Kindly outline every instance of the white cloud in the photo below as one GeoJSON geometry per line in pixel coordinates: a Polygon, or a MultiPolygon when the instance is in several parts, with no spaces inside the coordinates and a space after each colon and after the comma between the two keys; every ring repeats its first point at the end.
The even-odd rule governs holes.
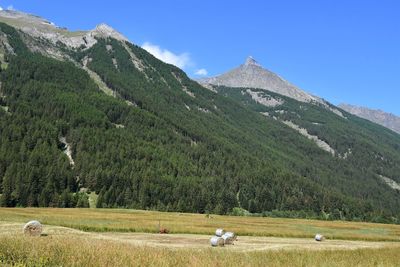
{"type": "Polygon", "coordinates": [[[0,5],[0,11],[4,10],[3,9],[0,5]]]}
{"type": "Polygon", "coordinates": [[[7,11],[8,10],[14,11],[15,10],[13,6],[14,5],[10,5],[7,7],[7,11]]]}
{"type": "Polygon", "coordinates": [[[149,42],[145,42],[141,47],[150,53],[157,58],[167,63],[172,64],[178,67],[183,69],[184,68],[191,64],[191,62],[190,55],[187,53],[183,53],[178,55],[166,49],[164,49],[157,45],[152,44],[149,42]]]}
{"type": "Polygon", "coordinates": [[[199,69],[194,73],[197,75],[201,76],[205,76],[209,73],[208,72],[206,69],[202,68],[203,69],[199,69]]]}

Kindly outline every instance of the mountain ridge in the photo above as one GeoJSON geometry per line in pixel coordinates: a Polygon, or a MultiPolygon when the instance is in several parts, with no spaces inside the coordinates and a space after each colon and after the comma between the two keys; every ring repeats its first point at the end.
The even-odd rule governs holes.
{"type": "Polygon", "coordinates": [[[60,27],[49,21],[41,17],[19,11],[9,10],[0,10],[0,21],[11,25],[30,35],[43,38],[50,41],[54,44],[60,42],[67,46],[75,48],[82,47],[89,48],[96,43],[96,37],[112,37],[118,40],[124,41],[128,41],[128,39],[120,33],[105,23],[98,24],[94,29],[86,31],[76,31],[72,32],[63,27],[60,27]]]}
{"type": "Polygon", "coordinates": [[[379,109],[371,109],[366,107],[358,106],[342,103],[337,106],[338,107],[352,114],[368,120],[381,125],[396,132],[400,134],[400,117],[395,115],[396,114],[389,113],[379,109]]]}

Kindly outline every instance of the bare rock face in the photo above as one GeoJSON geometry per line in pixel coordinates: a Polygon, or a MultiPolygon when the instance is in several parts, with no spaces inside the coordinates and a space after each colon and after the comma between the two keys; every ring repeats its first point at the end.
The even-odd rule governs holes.
{"type": "Polygon", "coordinates": [[[290,121],[283,121],[283,123],[295,130],[304,136],[311,140],[320,148],[332,154],[333,157],[335,155],[335,151],[329,144],[322,140],[317,136],[309,134],[307,130],[297,125],[290,121]]]}
{"type": "Polygon", "coordinates": [[[97,41],[95,37],[111,37],[123,41],[129,41],[126,37],[109,26],[105,24],[101,24],[91,31],[78,31],[72,32],[65,28],[57,26],[53,23],[47,20],[37,16],[17,11],[3,10],[0,13],[0,21],[11,25],[32,36],[44,38],[55,44],[60,42],[70,47],[76,48],[83,46],[88,48],[94,45],[97,41]]]}
{"type": "Polygon", "coordinates": [[[400,192],[400,184],[393,180],[387,177],[380,175],[378,176],[390,187],[395,190],[399,190],[400,192]]]}
{"type": "Polygon", "coordinates": [[[279,98],[275,98],[271,96],[266,96],[259,93],[261,92],[257,92],[250,90],[252,89],[247,89],[246,92],[248,94],[252,97],[253,100],[262,105],[269,107],[275,107],[283,104],[284,102],[283,100],[279,98]]]}
{"type": "Polygon", "coordinates": [[[210,84],[220,86],[235,87],[252,88],[263,89],[278,93],[279,94],[290,97],[302,102],[318,102],[323,103],[323,100],[304,91],[291,84],[274,73],[264,68],[252,57],[248,57],[245,62],[245,63],[234,69],[218,76],[199,80],[200,83],[205,85],[210,84]]]}
{"type": "Polygon", "coordinates": [[[25,235],[34,236],[40,236],[42,232],[43,228],[41,223],[35,220],[31,221],[30,221],[24,226],[23,231],[25,235]]]}
{"type": "Polygon", "coordinates": [[[95,29],[89,32],[93,35],[91,36],[102,37],[111,37],[118,40],[123,41],[128,41],[128,39],[120,33],[108,25],[103,23],[98,25],[97,25],[95,29]]]}
{"type": "Polygon", "coordinates": [[[348,112],[359,117],[369,120],[375,123],[379,124],[400,134],[400,117],[390,113],[387,113],[381,110],[375,110],[363,107],[356,106],[347,104],[339,104],[338,108],[339,107],[348,112]]]}

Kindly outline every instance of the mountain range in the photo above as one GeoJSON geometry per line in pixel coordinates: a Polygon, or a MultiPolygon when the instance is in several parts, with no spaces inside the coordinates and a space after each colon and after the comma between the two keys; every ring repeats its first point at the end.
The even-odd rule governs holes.
{"type": "Polygon", "coordinates": [[[396,116],[396,115],[379,110],[370,109],[365,107],[356,106],[348,104],[339,104],[338,107],[350,113],[360,117],[371,121],[381,125],[396,132],[400,134],[400,117],[396,116]]]}
{"type": "Polygon", "coordinates": [[[188,212],[228,214],[238,210],[246,210],[252,213],[277,216],[396,222],[400,219],[400,201],[398,188],[400,168],[400,135],[374,123],[361,119],[320,98],[307,93],[262,67],[251,57],[244,64],[228,73],[207,80],[193,81],[180,69],[157,59],[141,48],[131,43],[119,32],[104,23],[89,31],[71,32],[39,17],[15,11],[0,11],[0,50],[1,72],[0,105],[0,205],[8,206],[87,207],[93,196],[97,196],[96,207],[118,207],[188,212]]]}

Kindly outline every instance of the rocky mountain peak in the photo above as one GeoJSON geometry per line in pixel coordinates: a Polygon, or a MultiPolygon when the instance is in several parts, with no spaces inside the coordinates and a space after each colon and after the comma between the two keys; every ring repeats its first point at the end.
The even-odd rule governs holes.
{"type": "Polygon", "coordinates": [[[96,30],[107,32],[113,32],[115,31],[112,27],[105,23],[101,23],[96,26],[96,30]]]}
{"type": "Polygon", "coordinates": [[[120,33],[114,29],[110,26],[104,23],[100,23],[102,24],[97,25],[95,29],[91,31],[95,36],[104,37],[110,37],[114,38],[118,40],[124,41],[128,41],[128,39],[120,33]]]}
{"type": "Polygon", "coordinates": [[[318,102],[324,105],[324,101],[307,93],[286,81],[274,73],[262,67],[253,57],[248,56],[244,64],[221,75],[214,77],[207,78],[199,80],[199,82],[205,85],[213,85],[231,87],[264,89],[270,91],[275,92],[282,95],[287,96],[302,102],[318,102]]]}
{"type": "Polygon", "coordinates": [[[308,93],[293,85],[276,74],[264,68],[251,56],[248,56],[244,64],[225,73],[214,77],[205,78],[198,81],[207,88],[212,88],[212,86],[221,86],[241,88],[251,88],[267,90],[292,98],[301,102],[316,103],[322,105],[339,116],[345,118],[339,110],[330,106],[321,98],[308,93]]]}
{"type": "Polygon", "coordinates": [[[254,66],[261,67],[261,66],[252,56],[248,56],[246,60],[244,66],[254,66]]]}

